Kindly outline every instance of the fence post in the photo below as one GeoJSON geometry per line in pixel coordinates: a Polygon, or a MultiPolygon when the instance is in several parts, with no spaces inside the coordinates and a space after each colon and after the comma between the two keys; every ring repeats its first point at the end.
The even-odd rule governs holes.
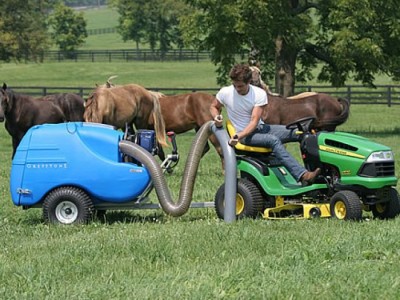
{"type": "Polygon", "coordinates": [[[347,97],[350,103],[351,103],[351,86],[348,86],[347,89],[347,97]]]}
{"type": "Polygon", "coordinates": [[[391,86],[388,86],[388,93],[387,91],[388,99],[388,107],[391,107],[392,101],[392,93],[391,86]]]}

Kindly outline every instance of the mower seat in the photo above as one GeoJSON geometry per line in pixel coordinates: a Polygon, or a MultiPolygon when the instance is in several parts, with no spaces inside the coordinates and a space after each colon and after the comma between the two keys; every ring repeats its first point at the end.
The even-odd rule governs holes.
{"type": "MultiPolygon", "coordinates": [[[[239,142],[235,145],[235,150],[237,150],[241,152],[246,152],[265,153],[270,153],[272,152],[272,148],[258,147],[245,145],[239,142]]],[[[227,120],[226,122],[226,126],[229,136],[231,137],[235,134],[235,130],[230,120],[227,120]]]]}

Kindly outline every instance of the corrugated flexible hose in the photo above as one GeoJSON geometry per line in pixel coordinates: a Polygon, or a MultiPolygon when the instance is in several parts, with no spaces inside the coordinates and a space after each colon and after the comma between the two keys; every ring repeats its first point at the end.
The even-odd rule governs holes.
{"type": "Polygon", "coordinates": [[[203,150],[210,134],[212,133],[211,127],[214,123],[213,121],[209,121],[201,127],[192,143],[187,159],[181,184],[179,198],[176,204],[172,199],[171,194],[164,176],[163,171],[159,164],[151,154],[147,150],[136,144],[129,141],[124,140],[119,143],[119,146],[122,153],[134,158],[144,165],[150,173],[158,199],[163,210],[169,215],[176,217],[181,216],[187,212],[190,206],[198,167],[202,156],[203,150]]]}

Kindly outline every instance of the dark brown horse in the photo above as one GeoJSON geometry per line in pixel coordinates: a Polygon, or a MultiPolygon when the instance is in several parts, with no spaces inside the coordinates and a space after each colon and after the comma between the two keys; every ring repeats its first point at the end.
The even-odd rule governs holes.
{"type": "Polygon", "coordinates": [[[286,125],[304,117],[315,117],[316,119],[313,125],[313,129],[320,130],[334,131],[336,127],[342,124],[348,119],[350,103],[347,99],[333,97],[327,94],[321,93],[303,93],[295,97],[287,98],[279,97],[281,96],[268,95],[268,104],[265,108],[262,117],[265,122],[271,124],[279,124],[286,125]]]}
{"type": "Polygon", "coordinates": [[[160,103],[156,96],[141,86],[133,84],[119,86],[109,87],[98,86],[95,90],[88,98],[85,105],[84,120],[88,122],[102,123],[112,125],[119,129],[125,129],[127,124],[131,129],[133,125],[138,129],[144,129],[148,127],[148,120],[152,115],[157,139],[160,145],[166,145],[166,135],[164,121],[161,114],[160,103]]]}
{"type": "Polygon", "coordinates": [[[84,121],[83,116],[85,108],[84,105],[84,99],[78,95],[73,93],[62,93],[58,94],[47,95],[38,99],[45,101],[53,101],[57,105],[58,105],[63,112],[67,121],[84,121]]]}
{"type": "Polygon", "coordinates": [[[47,123],[60,123],[66,121],[65,115],[58,105],[57,105],[52,101],[43,101],[39,99],[36,99],[30,96],[17,93],[8,88],[4,83],[0,91],[0,100],[1,104],[0,109],[0,122],[5,121],[5,128],[11,136],[13,149],[12,157],[14,157],[16,149],[24,135],[32,126],[47,123]]]}

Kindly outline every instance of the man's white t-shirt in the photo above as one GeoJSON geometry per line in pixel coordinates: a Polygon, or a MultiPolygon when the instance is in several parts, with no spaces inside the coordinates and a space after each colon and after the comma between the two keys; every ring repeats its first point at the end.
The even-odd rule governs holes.
{"type": "MultiPolygon", "coordinates": [[[[217,100],[226,108],[228,117],[231,122],[235,128],[237,132],[240,132],[250,123],[252,111],[255,106],[262,106],[267,104],[268,100],[266,92],[262,89],[253,85],[249,85],[249,92],[245,95],[240,95],[236,90],[233,85],[229,85],[220,89],[216,96],[217,100]]],[[[262,123],[261,118],[259,123],[262,123]]]]}

